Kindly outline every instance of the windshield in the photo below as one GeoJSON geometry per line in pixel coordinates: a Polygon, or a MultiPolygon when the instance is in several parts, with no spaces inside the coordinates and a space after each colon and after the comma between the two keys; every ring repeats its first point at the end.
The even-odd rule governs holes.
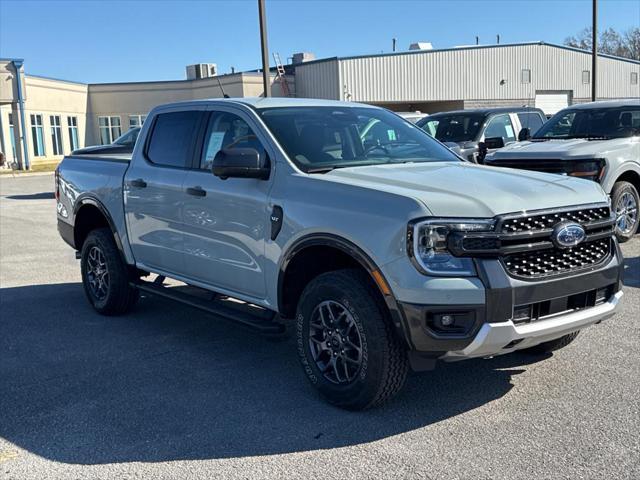
{"type": "Polygon", "coordinates": [[[116,139],[113,143],[117,145],[130,146],[134,146],[140,131],[140,128],[133,128],[127,132],[116,139]]]}
{"type": "Polygon", "coordinates": [[[302,170],[308,173],[318,173],[337,168],[394,163],[451,161],[461,161],[449,149],[435,141],[421,130],[391,112],[381,109],[360,107],[288,107],[258,110],[261,117],[292,161],[302,170]]]}
{"type": "Polygon", "coordinates": [[[631,106],[610,108],[568,109],[559,112],[543,125],[532,138],[537,139],[560,139],[583,138],[602,138],[606,139],[627,137],[640,134],[640,106],[631,106]]]}
{"type": "Polygon", "coordinates": [[[484,119],[484,115],[474,114],[452,114],[446,115],[429,116],[417,124],[432,136],[442,142],[454,142],[458,143],[462,142],[475,140],[481,128],[484,119]]]}

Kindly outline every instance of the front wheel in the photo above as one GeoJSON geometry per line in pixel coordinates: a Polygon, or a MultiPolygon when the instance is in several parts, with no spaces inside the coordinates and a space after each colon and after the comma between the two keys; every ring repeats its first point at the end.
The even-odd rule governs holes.
{"type": "Polygon", "coordinates": [[[382,403],[396,394],[403,386],[408,370],[408,361],[406,352],[393,330],[385,307],[372,291],[372,287],[365,273],[355,270],[341,270],[323,274],[311,281],[302,294],[297,309],[297,340],[300,359],[307,377],[329,403],[346,409],[362,410],[382,403]]]}
{"type": "Polygon", "coordinates": [[[112,232],[107,227],[91,231],[82,246],[81,257],[81,268],[82,280],[86,296],[95,310],[103,315],[117,315],[125,313],[130,310],[138,299],[138,290],[130,285],[128,270],[116,246],[112,232]]]}
{"type": "Polygon", "coordinates": [[[625,181],[616,182],[612,190],[612,205],[615,211],[616,219],[615,233],[618,241],[622,243],[631,239],[637,231],[639,222],[638,209],[640,202],[639,194],[633,184],[625,181]]]}

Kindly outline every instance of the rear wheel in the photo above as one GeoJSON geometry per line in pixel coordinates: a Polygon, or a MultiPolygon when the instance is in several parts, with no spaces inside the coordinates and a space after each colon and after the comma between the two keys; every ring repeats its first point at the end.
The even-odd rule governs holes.
{"type": "Polygon", "coordinates": [[[393,331],[385,306],[372,292],[372,288],[365,273],[355,270],[340,270],[320,275],[306,287],[298,303],[297,316],[297,339],[299,354],[304,371],[311,382],[328,402],[343,408],[359,410],[375,406],[394,396],[403,386],[408,370],[408,361],[406,351],[393,331]]]}
{"type": "Polygon", "coordinates": [[[89,301],[95,310],[104,315],[117,315],[125,313],[130,310],[138,299],[138,290],[130,285],[128,269],[121,256],[115,243],[112,232],[107,227],[91,231],[82,246],[81,257],[81,273],[85,293],[89,301]]]}
{"type": "Polygon", "coordinates": [[[616,217],[616,221],[615,232],[619,242],[625,242],[631,239],[638,230],[639,221],[638,208],[640,204],[639,194],[634,185],[629,182],[623,181],[615,182],[612,192],[612,205],[614,209],[616,217]]]}
{"type": "Polygon", "coordinates": [[[539,344],[529,348],[523,350],[529,353],[538,355],[543,354],[550,353],[565,347],[574,341],[580,332],[576,331],[553,340],[539,344]]]}

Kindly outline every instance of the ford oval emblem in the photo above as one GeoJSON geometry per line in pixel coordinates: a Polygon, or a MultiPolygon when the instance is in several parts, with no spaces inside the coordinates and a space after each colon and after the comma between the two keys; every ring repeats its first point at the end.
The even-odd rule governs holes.
{"type": "Polygon", "coordinates": [[[580,225],[576,223],[561,223],[555,227],[552,236],[553,241],[559,248],[568,248],[573,247],[581,243],[586,237],[585,229],[580,225]]]}

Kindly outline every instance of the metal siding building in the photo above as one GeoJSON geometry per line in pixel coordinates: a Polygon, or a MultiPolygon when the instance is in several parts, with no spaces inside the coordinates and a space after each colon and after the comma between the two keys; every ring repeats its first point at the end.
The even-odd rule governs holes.
{"type": "MultiPolygon", "coordinates": [[[[539,105],[549,114],[571,103],[590,101],[591,53],[576,49],[537,42],[521,44],[465,47],[439,50],[421,50],[387,54],[351,57],[337,57],[286,65],[288,88],[300,97],[356,101],[380,105],[395,110],[418,110],[429,112],[487,106],[539,105]]],[[[74,148],[100,143],[103,128],[111,138],[140,123],[150,109],[159,104],[188,99],[222,97],[221,85],[229,96],[257,96],[262,94],[262,75],[257,70],[192,80],[86,84],[27,75],[21,59],[0,59],[0,147],[9,162],[23,164],[29,159],[32,164],[57,163],[74,148]],[[21,79],[22,103],[19,98],[17,78],[21,79]],[[100,121],[109,123],[109,127],[100,127],[100,121]]],[[[640,62],[600,54],[598,73],[598,97],[604,99],[640,97],[640,62]]],[[[276,96],[285,94],[271,71],[271,93],[276,96]]]]}
{"type": "MultiPolygon", "coordinates": [[[[536,96],[554,93],[566,93],[569,103],[589,101],[591,89],[591,55],[587,51],[537,42],[522,44],[465,47],[439,50],[426,50],[366,56],[337,58],[309,62],[295,66],[296,85],[299,96],[347,100],[384,105],[397,110],[419,108],[426,111],[433,111],[450,105],[456,108],[486,106],[535,104],[536,96]],[[588,72],[588,83],[583,83],[583,72],[588,72]]],[[[605,99],[640,97],[640,84],[632,82],[632,72],[640,73],[640,62],[599,54],[598,83],[598,98],[605,99]]]]}

